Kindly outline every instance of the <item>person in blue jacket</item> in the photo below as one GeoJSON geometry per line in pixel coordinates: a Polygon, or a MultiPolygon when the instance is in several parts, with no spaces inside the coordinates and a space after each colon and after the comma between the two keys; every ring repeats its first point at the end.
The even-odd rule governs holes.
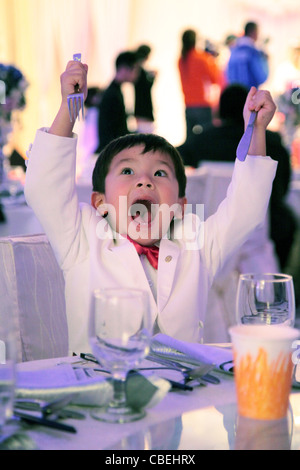
{"type": "Polygon", "coordinates": [[[267,80],[269,72],[268,61],[268,57],[265,52],[257,48],[255,44],[259,35],[258,26],[255,22],[249,22],[245,25],[244,32],[244,36],[238,39],[235,47],[232,48],[226,72],[227,78],[229,84],[239,84],[245,86],[249,91],[252,86],[258,87],[267,80]]]}

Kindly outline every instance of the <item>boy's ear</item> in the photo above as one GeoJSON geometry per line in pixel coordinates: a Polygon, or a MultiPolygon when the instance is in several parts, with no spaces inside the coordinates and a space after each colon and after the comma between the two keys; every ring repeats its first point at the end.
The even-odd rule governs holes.
{"type": "Polygon", "coordinates": [[[97,192],[92,192],[91,199],[91,204],[97,211],[98,206],[105,203],[105,195],[101,193],[97,192]]]}

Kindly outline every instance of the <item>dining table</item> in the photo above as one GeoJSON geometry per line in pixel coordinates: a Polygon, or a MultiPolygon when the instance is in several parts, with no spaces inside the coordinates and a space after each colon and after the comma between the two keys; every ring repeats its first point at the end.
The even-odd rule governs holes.
{"type": "MultiPolygon", "coordinates": [[[[226,450],[287,449],[300,450],[300,389],[295,387],[291,389],[289,410],[285,419],[272,421],[253,420],[239,416],[237,405],[234,376],[214,369],[213,373],[219,380],[219,384],[194,385],[192,390],[171,389],[155,406],[147,408],[145,417],[137,421],[121,424],[109,424],[92,418],[92,406],[72,405],[72,409],[79,411],[84,415],[84,419],[65,419],[60,421],[74,427],[77,432],[71,433],[35,424],[20,424],[20,430],[28,440],[23,445],[40,450],[92,450],[113,451],[115,456],[121,451],[132,451],[143,450],[152,451],[153,459],[150,463],[158,463],[157,452],[175,451],[193,456],[193,451],[202,450],[226,450]]],[[[0,236],[18,233],[43,233],[42,229],[21,193],[17,201],[4,204],[8,222],[1,225],[0,236]]],[[[16,368],[20,371],[35,371],[47,369],[63,363],[73,364],[78,361],[78,357],[60,357],[19,363],[16,368]]],[[[89,202],[90,187],[82,183],[77,186],[80,201],[89,202]]],[[[299,181],[296,181],[291,194],[297,203],[300,192],[299,181]]],[[[190,176],[189,183],[196,182],[196,175],[190,176]]],[[[159,369],[155,372],[160,375],[159,369]]]]}
{"type": "MultiPolygon", "coordinates": [[[[137,455],[133,451],[150,451],[146,454],[142,453],[141,461],[151,463],[164,463],[167,454],[170,463],[184,463],[179,460],[172,462],[176,455],[178,459],[190,459],[190,463],[196,463],[197,450],[295,450],[300,449],[300,389],[291,388],[289,408],[286,418],[268,421],[245,418],[239,415],[237,405],[234,375],[214,369],[212,374],[219,379],[219,383],[209,383],[193,386],[191,390],[170,389],[159,402],[146,410],[146,417],[131,423],[113,424],[100,421],[91,417],[94,406],[72,405],[68,408],[81,412],[83,419],[68,418],[60,421],[75,428],[72,433],[46,427],[39,424],[19,424],[21,431],[30,443],[29,448],[40,450],[100,450],[105,451],[106,458],[115,459],[126,451],[126,456],[137,455]]],[[[35,371],[49,369],[62,364],[78,364],[81,360],[76,356],[55,358],[19,363],[16,371],[35,371]]],[[[158,375],[164,374],[159,367],[154,373],[158,375]]]]}

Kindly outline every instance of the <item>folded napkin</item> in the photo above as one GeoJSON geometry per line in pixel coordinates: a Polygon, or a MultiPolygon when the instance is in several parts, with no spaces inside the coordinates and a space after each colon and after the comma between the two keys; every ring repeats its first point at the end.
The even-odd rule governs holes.
{"type": "Polygon", "coordinates": [[[197,363],[210,363],[215,365],[215,368],[229,373],[233,373],[233,355],[232,350],[224,347],[215,346],[196,343],[190,343],[177,340],[165,334],[158,334],[153,337],[151,347],[151,351],[162,356],[168,357],[170,359],[197,365],[197,363]]]}
{"type": "MultiPolygon", "coordinates": [[[[41,399],[46,401],[58,399],[68,394],[74,394],[74,398],[71,403],[77,405],[98,406],[102,406],[108,403],[112,397],[113,391],[111,380],[95,374],[95,377],[87,377],[83,369],[77,368],[73,368],[71,364],[61,364],[53,367],[44,369],[27,371],[17,370],[16,396],[20,398],[34,398],[41,399]]],[[[149,408],[161,401],[168,392],[170,388],[170,384],[165,380],[153,375],[146,377],[139,374],[129,375],[126,386],[127,388],[127,399],[130,405],[138,409],[145,408],[149,408]]]]}

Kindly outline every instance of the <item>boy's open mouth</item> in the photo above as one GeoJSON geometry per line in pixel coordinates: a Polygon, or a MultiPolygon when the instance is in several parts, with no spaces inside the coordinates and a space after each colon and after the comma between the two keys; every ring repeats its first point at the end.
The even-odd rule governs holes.
{"type": "Polygon", "coordinates": [[[145,199],[137,199],[130,207],[129,212],[131,216],[132,220],[133,220],[137,223],[142,224],[150,224],[155,214],[155,206],[158,206],[153,201],[145,199]]]}

